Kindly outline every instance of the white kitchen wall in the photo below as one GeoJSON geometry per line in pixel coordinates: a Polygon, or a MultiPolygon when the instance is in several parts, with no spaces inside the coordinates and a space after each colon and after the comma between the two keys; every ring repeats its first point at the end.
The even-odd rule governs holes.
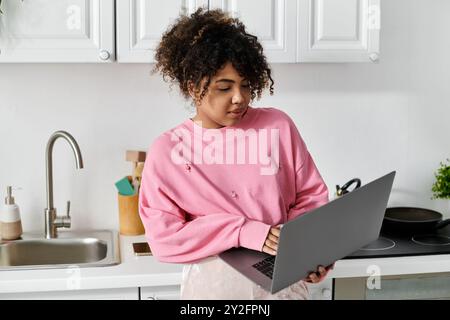
{"type": "MultiPolygon", "coordinates": [[[[274,64],[275,94],[256,102],[256,106],[275,106],[287,112],[295,120],[333,196],[335,184],[341,184],[354,177],[360,177],[364,184],[391,170],[398,170],[389,205],[420,206],[438,210],[450,217],[448,200],[431,200],[431,187],[439,162],[450,156],[450,94],[448,90],[450,82],[450,21],[448,17],[450,2],[446,0],[383,0],[382,4],[381,59],[378,64],[274,64]]],[[[97,228],[118,229],[117,197],[114,182],[131,172],[131,164],[125,162],[125,149],[146,150],[154,138],[192,115],[185,110],[188,105],[179,95],[176,86],[170,94],[167,86],[158,75],[151,75],[152,64],[0,64],[0,197],[4,196],[7,185],[22,187],[14,193],[22,211],[24,231],[43,230],[44,210],[46,206],[45,165],[45,146],[52,132],[61,129],[70,132],[79,141],[86,168],[77,172],[72,152],[64,140],[58,140],[54,149],[54,199],[60,215],[64,213],[66,200],[72,200],[72,229],[97,228]]]]}

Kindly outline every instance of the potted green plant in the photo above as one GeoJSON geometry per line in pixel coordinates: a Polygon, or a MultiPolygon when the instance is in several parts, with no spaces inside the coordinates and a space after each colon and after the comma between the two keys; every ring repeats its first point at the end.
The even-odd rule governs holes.
{"type": "Polygon", "coordinates": [[[440,161],[440,166],[435,173],[435,177],[436,179],[432,187],[433,195],[432,199],[446,199],[450,200],[450,159],[446,159],[447,165],[440,161]]]}

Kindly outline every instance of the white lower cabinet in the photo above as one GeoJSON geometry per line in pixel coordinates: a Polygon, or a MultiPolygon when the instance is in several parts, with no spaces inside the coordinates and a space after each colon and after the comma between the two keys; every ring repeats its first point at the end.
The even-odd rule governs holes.
{"type": "Polygon", "coordinates": [[[450,273],[430,273],[426,274],[421,274],[399,275],[375,277],[342,278],[336,279],[334,287],[334,296],[336,300],[430,300],[450,300],[450,273]]]}
{"type": "Polygon", "coordinates": [[[176,285],[172,286],[150,287],[141,287],[140,290],[140,299],[143,300],[179,300],[180,298],[180,287],[179,285],[176,285]]]}
{"type": "Polygon", "coordinates": [[[97,289],[93,290],[80,290],[58,291],[39,292],[17,293],[4,293],[0,294],[0,300],[140,300],[180,300],[180,285],[174,285],[172,286],[137,287],[127,288],[97,289]]]}
{"type": "Polygon", "coordinates": [[[83,290],[54,291],[44,292],[13,293],[4,293],[0,294],[0,300],[139,300],[139,288],[134,287],[132,288],[121,288],[105,289],[83,290]]]}

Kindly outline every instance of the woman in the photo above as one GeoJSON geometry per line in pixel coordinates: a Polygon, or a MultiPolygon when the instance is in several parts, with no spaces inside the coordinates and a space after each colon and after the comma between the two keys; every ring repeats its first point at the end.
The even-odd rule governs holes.
{"type": "Polygon", "coordinates": [[[276,255],[280,225],[308,211],[328,202],[328,191],[293,121],[285,113],[274,108],[254,108],[249,104],[268,87],[273,95],[273,80],[261,46],[256,37],[248,34],[240,21],[229,17],[220,10],[206,11],[199,9],[190,16],[181,16],[164,34],[156,52],[156,71],[160,71],[165,79],[178,84],[182,94],[193,102],[197,112],[195,116],[159,136],[152,144],[147,154],[140,192],[140,215],[146,230],[146,236],[156,258],[162,262],[184,263],[181,299],[308,299],[306,282],[319,282],[325,277],[329,268],[320,267],[307,278],[273,295],[263,290],[217,258],[218,254],[233,247],[243,247],[276,255]]]}

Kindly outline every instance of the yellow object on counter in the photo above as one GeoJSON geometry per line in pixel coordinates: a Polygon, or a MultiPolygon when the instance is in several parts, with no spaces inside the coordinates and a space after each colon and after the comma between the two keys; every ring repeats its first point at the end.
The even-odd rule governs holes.
{"type": "MultiPolygon", "coordinates": [[[[132,195],[122,195],[118,192],[119,216],[119,226],[120,234],[125,235],[140,235],[145,233],[145,230],[139,215],[139,192],[132,195]]],[[[130,179],[132,177],[127,177],[130,179]]]]}

